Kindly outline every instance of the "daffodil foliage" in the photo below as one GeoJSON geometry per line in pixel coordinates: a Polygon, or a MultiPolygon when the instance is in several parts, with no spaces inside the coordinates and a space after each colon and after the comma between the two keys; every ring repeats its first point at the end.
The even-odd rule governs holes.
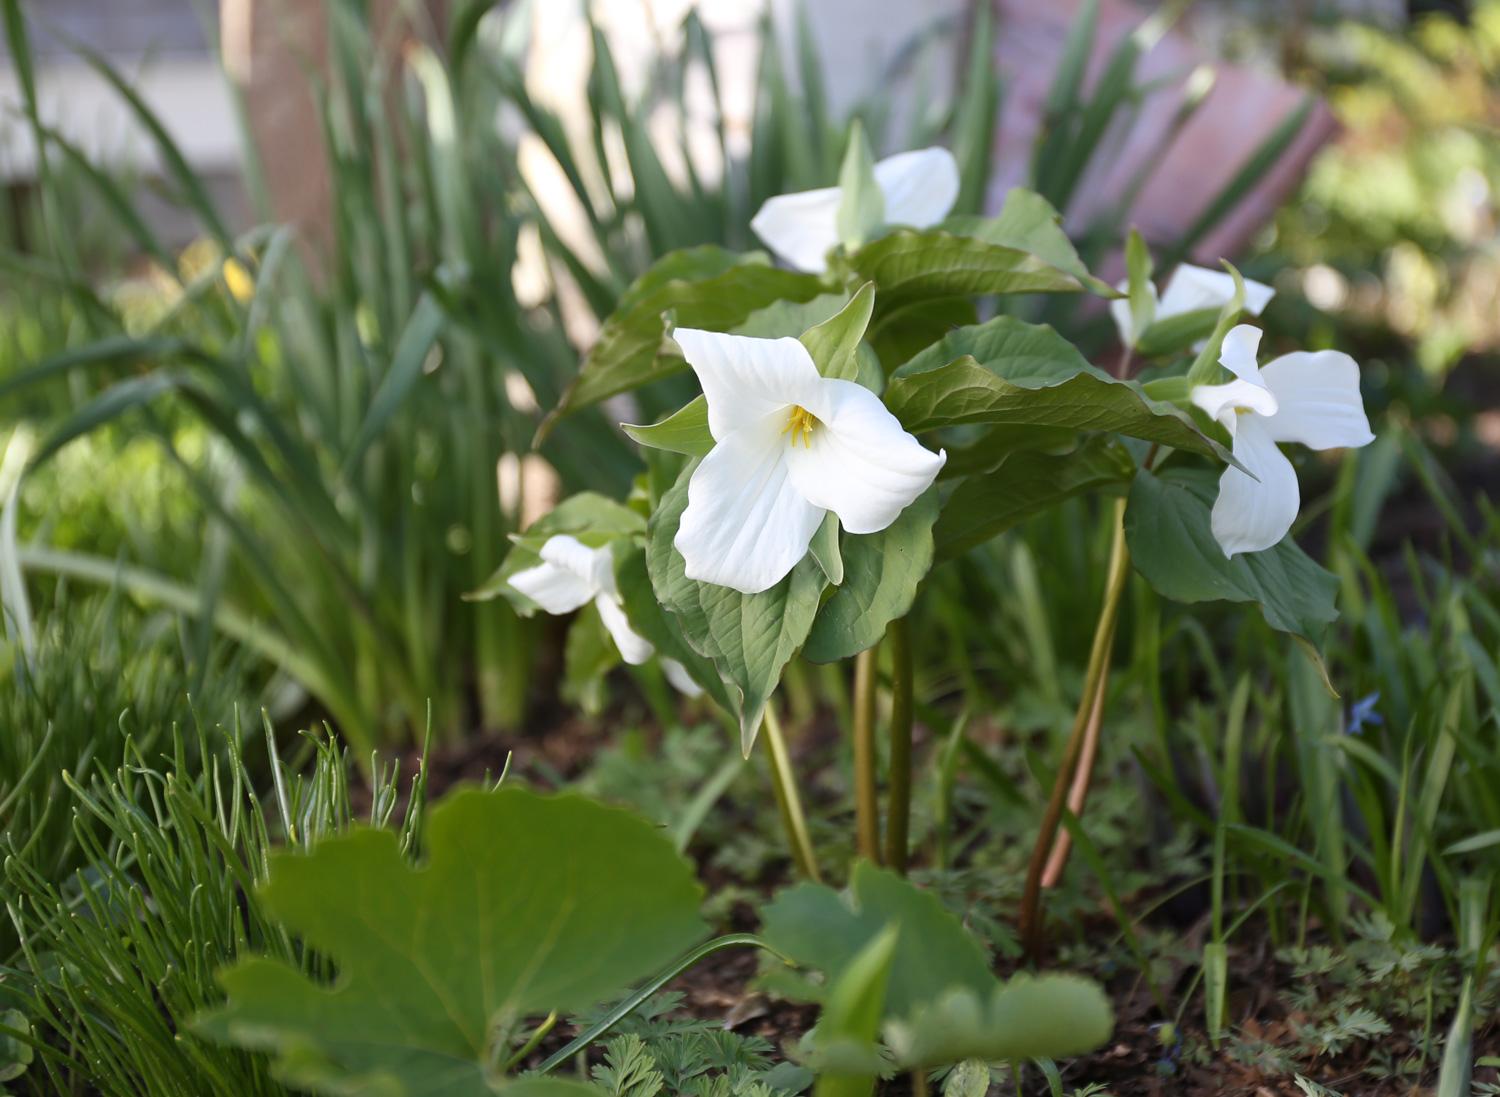
{"type": "Polygon", "coordinates": [[[567,542],[546,551],[540,539],[567,531],[615,571],[573,591],[577,604],[596,606],[623,658],[658,651],[677,681],[703,689],[737,716],[747,752],[784,667],[797,652],[815,661],[836,661],[871,647],[910,608],[928,571],[1066,499],[1095,494],[1126,499],[1134,567],[1164,596],[1186,602],[1219,599],[1256,603],[1271,623],[1315,648],[1333,610],[1334,581],[1288,538],[1300,505],[1295,469],[1280,444],[1323,449],[1370,441],[1353,360],[1334,351],[1285,355],[1259,367],[1256,329],[1236,323],[1265,309],[1273,290],[1233,272],[1179,264],[1159,292],[1147,247],[1135,233],[1126,243],[1128,277],[1112,288],[1089,272],[1045,199],[1018,187],[993,217],[948,217],[958,185],[951,155],[932,148],[874,161],[856,128],[837,185],[769,200],[751,224],[770,254],[699,249],[667,255],[622,298],[556,416],[690,370],[702,392],[656,422],[625,425],[651,469],[632,503],[590,528],[573,500],[522,538],[489,587],[525,610],[537,602],[537,558],[586,560],[567,542]],[[1002,295],[1083,293],[1105,298],[1127,356],[1154,364],[1146,385],[1091,362],[1059,331],[982,307],[1002,295]]]}

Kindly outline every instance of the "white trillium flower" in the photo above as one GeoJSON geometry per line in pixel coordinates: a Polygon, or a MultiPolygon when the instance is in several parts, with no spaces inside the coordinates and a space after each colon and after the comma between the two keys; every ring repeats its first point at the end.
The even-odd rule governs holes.
{"type": "MultiPolygon", "coordinates": [[[[840,241],[837,223],[842,191],[836,186],[768,198],[751,221],[751,229],[781,260],[801,271],[818,274],[826,270],[826,253],[840,241]]],[[[884,223],[925,229],[946,218],[958,196],[960,184],[957,162],[947,148],[935,147],[895,154],[874,164],[874,177],[884,197],[884,223]]]]}
{"type": "Polygon", "coordinates": [[[934,480],[946,457],[923,448],[899,423],[874,393],[855,382],[821,377],[805,346],[795,338],[762,339],[680,328],[673,335],[701,383],[707,403],[708,428],[716,444],[690,476],[687,503],[674,544],[685,560],[686,577],[755,594],[776,585],[806,555],[812,538],[830,510],[851,534],[870,534],[887,528],[934,480]]]}
{"type": "Polygon", "coordinates": [[[1249,325],[1237,325],[1224,338],[1220,361],[1237,379],[1224,384],[1195,386],[1190,395],[1193,403],[1226,427],[1233,439],[1233,455],[1254,477],[1234,467],[1225,468],[1212,514],[1211,531],[1227,556],[1271,548],[1287,534],[1297,515],[1301,499],[1293,466],[1276,443],[1298,443],[1317,450],[1363,446],[1374,440],[1359,392],[1359,367],[1349,355],[1333,350],[1288,353],[1261,367],[1256,363],[1261,331],[1249,325]]]}
{"type": "MultiPolygon", "coordinates": [[[[1219,310],[1234,298],[1235,284],[1231,274],[1182,262],[1177,267],[1159,297],[1154,284],[1148,283],[1149,292],[1155,304],[1154,322],[1190,312],[1207,309],[1219,310]]],[[[1135,332],[1129,299],[1112,300],[1109,307],[1123,346],[1133,346],[1141,333],[1135,332]]],[[[1245,278],[1244,311],[1258,317],[1274,295],[1273,287],[1245,278]]],[[[1116,289],[1129,293],[1129,279],[1117,283],[1116,289]]]]}
{"type": "MultiPolygon", "coordinates": [[[[571,535],[559,534],[548,539],[540,549],[541,564],[518,572],[510,577],[509,584],[550,614],[561,615],[576,611],[592,601],[625,663],[643,665],[654,653],[653,645],[633,630],[624,612],[613,570],[612,556],[608,547],[590,547],[571,535]]],[[[697,697],[702,691],[681,664],[667,657],[661,657],[663,671],[670,682],[685,695],[697,697]]]]}

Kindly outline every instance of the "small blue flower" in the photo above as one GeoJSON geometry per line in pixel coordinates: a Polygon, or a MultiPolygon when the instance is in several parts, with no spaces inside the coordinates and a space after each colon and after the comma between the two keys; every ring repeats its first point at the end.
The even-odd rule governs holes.
{"type": "Polygon", "coordinates": [[[1377,691],[1355,701],[1346,713],[1344,734],[1353,735],[1360,735],[1366,726],[1382,726],[1384,722],[1383,717],[1374,710],[1380,699],[1381,694],[1377,691]]]}

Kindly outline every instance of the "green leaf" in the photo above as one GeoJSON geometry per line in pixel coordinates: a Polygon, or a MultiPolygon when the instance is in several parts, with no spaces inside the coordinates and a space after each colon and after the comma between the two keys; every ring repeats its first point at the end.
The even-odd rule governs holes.
{"type": "Polygon", "coordinates": [[[1135,352],[1142,357],[1151,358],[1164,357],[1185,351],[1200,341],[1210,338],[1214,331],[1219,317],[1219,309],[1195,309],[1151,322],[1137,338],[1135,352]]]}
{"type": "Polygon", "coordinates": [[[690,675],[725,712],[735,712],[724,682],[712,661],[699,654],[687,643],[673,615],[664,609],[652,586],[647,566],[646,554],[643,548],[632,545],[628,551],[616,553],[616,578],[627,619],[635,630],[655,647],[659,655],[675,659],[687,669],[690,675]]]}
{"type": "Polygon", "coordinates": [[[655,424],[644,425],[622,424],[622,429],[640,445],[696,457],[705,456],[713,447],[714,441],[708,425],[706,397],[700,395],[680,409],[655,424]]]}
{"type": "Polygon", "coordinates": [[[866,282],[856,293],[846,306],[831,318],[801,333],[798,337],[808,351],[822,376],[836,379],[856,381],[860,373],[858,352],[874,308],[875,290],[873,283],[866,282]]]}
{"type": "Polygon", "coordinates": [[[829,582],[836,587],[843,583],[845,572],[843,559],[839,541],[839,523],[837,515],[829,511],[810,544],[810,552],[829,582]]]}
{"type": "MultiPolygon", "coordinates": [[[[800,965],[824,972],[833,987],[862,951],[889,926],[899,926],[900,934],[892,961],[886,997],[886,1016],[904,1016],[956,987],[987,995],[996,984],[983,948],[933,893],[918,889],[894,873],[863,861],[855,865],[848,894],[841,894],[822,884],[803,883],[782,891],[762,911],[763,939],[800,965]]],[[[810,995],[827,994],[826,988],[806,983],[803,988],[810,995]]]]}
{"type": "Polygon", "coordinates": [[[1147,397],[1137,383],[1112,378],[1089,364],[1075,348],[1049,327],[1029,324],[1007,315],[982,324],[954,331],[900,368],[886,391],[886,404],[907,430],[917,432],[965,424],[1060,427],[1083,431],[1109,431],[1232,461],[1230,452],[1199,430],[1185,410],[1147,397]]]}
{"type": "Polygon", "coordinates": [[[848,293],[824,293],[804,301],[779,300],[755,311],[732,329],[731,333],[760,338],[799,337],[808,330],[835,317],[851,301],[848,293]]]}
{"type": "Polygon", "coordinates": [[[951,217],[942,226],[953,233],[1028,253],[1075,278],[1081,287],[1105,297],[1117,297],[1119,292],[1090,274],[1063,228],[1060,214],[1044,197],[1033,191],[1018,187],[1010,189],[999,214],[992,218],[969,216],[951,217]]]}
{"type": "MultiPolygon", "coordinates": [[[[11,1082],[25,1074],[34,1057],[32,1045],[18,1037],[0,1031],[0,1083],[11,1082]]],[[[16,1009],[0,1010],[0,1026],[18,1033],[30,1034],[32,1029],[25,1015],[16,1009]]]]}
{"type": "MultiPolygon", "coordinates": [[[[462,789],[433,808],[427,825],[427,863],[413,868],[403,857],[394,831],[362,828],[318,844],[311,853],[274,853],[260,899],[271,916],[332,961],[339,974],[333,984],[320,984],[282,961],[260,958],[241,960],[218,974],[229,1002],[195,1022],[195,1030],[211,1039],[277,1054],[280,1074],[292,1084],[326,1094],[375,1093],[392,1097],[491,1097],[493,1065],[511,1049],[493,1041],[540,1014],[591,1009],[678,955],[705,933],[692,869],[659,830],[636,816],[571,795],[549,797],[510,787],[496,792],[462,789]]],[[[592,1092],[588,1087],[545,1079],[517,1079],[504,1091],[541,1097],[592,1092]]]]}
{"type": "Polygon", "coordinates": [[[846,658],[872,646],[883,637],[890,622],[907,614],[933,561],[933,525],[938,513],[938,492],[933,487],[906,508],[888,528],[875,534],[846,536],[843,548],[844,578],[837,591],[821,607],[804,649],[804,656],[813,662],[826,663],[846,658]]]}
{"type": "Polygon", "coordinates": [[[1113,1029],[1113,1009],[1100,987],[1090,980],[1067,974],[1018,975],[984,995],[969,988],[955,988],[903,1020],[892,1022],[887,1029],[887,1040],[903,1068],[932,1067],[967,1059],[1013,1061],[1040,1058],[1061,1059],[1095,1050],[1109,1039],[1113,1029]]]}
{"type": "Polygon", "coordinates": [[[955,296],[944,298],[919,299],[890,310],[882,308],[872,322],[867,337],[869,345],[873,347],[885,372],[891,372],[953,329],[978,324],[978,314],[973,301],[969,297],[955,296]]]}
{"type": "Polygon", "coordinates": [[[1155,317],[1156,305],[1152,282],[1153,269],[1150,251],[1138,229],[1132,228],[1127,239],[1125,253],[1128,276],[1128,292],[1133,338],[1131,343],[1138,343],[1141,336],[1149,330],[1155,317]]]}
{"type": "Polygon", "coordinates": [[[1058,456],[1066,455],[1078,447],[1078,432],[1067,428],[1002,425],[986,430],[973,442],[948,448],[948,459],[939,473],[940,482],[992,471],[1013,454],[1024,451],[1045,452],[1058,456]]]}
{"type": "Polygon", "coordinates": [[[851,126],[839,177],[840,203],[837,212],[837,229],[840,242],[849,250],[857,248],[885,221],[884,195],[874,177],[874,160],[860,120],[856,117],[851,126]]]}
{"type": "Polygon", "coordinates": [[[952,559],[1064,499],[1128,483],[1137,466],[1123,446],[1112,438],[1101,436],[1088,439],[1070,453],[1054,454],[1023,450],[1009,455],[992,471],[964,479],[945,503],[933,532],[938,560],[952,559]]]}
{"type": "Polygon", "coordinates": [[[975,10],[969,40],[968,66],[963,81],[964,92],[956,107],[952,126],[954,155],[959,167],[960,188],[954,207],[963,212],[979,211],[983,206],[995,158],[994,152],[999,130],[997,123],[1002,96],[1000,79],[994,64],[994,15],[990,6],[981,4],[975,10]]]}
{"type": "Polygon", "coordinates": [[[1228,558],[1213,537],[1210,525],[1210,510],[1216,489],[1212,476],[1177,474],[1157,475],[1143,471],[1135,477],[1124,524],[1134,566],[1159,594],[1184,604],[1221,600],[1256,603],[1270,626],[1299,637],[1315,647],[1328,624],[1337,618],[1335,603],[1340,581],[1305,555],[1289,537],[1268,550],[1228,558]]]}
{"type": "Polygon", "coordinates": [[[592,492],[582,492],[568,498],[513,539],[513,545],[502,564],[481,587],[465,596],[466,601],[486,601],[502,595],[524,616],[531,616],[539,607],[508,582],[517,572],[539,565],[541,548],[553,535],[568,534],[595,548],[619,539],[644,534],[647,521],[640,513],[608,497],[592,492]]]}
{"type": "Polygon", "coordinates": [[[825,1067],[819,1074],[813,1097],[869,1097],[873,1092],[879,1072],[843,1073],[828,1069],[828,1060],[858,1061],[865,1058],[871,1067],[882,1065],[876,1043],[884,1013],[887,986],[900,928],[894,925],[880,932],[857,953],[830,988],[816,1031],[816,1050],[825,1067]]]}
{"type": "Polygon", "coordinates": [[[1187,372],[1189,386],[1214,383],[1220,379],[1223,370],[1219,362],[1223,340],[1238,321],[1244,307],[1245,289],[1242,276],[1232,265],[1224,263],[1233,278],[1235,288],[1231,299],[1225,303],[1219,312],[1214,326],[1187,372]]]}
{"type": "Polygon", "coordinates": [[[727,332],[755,312],[779,300],[809,301],[827,288],[817,277],[774,268],[763,253],[740,255],[712,245],[669,253],[633,284],[605,325],[553,416],[541,428],[545,434],[552,420],[617,394],[675,374],[688,367],[678,348],[666,340],[668,323],[662,314],[672,311],[675,325],[727,332]]]}
{"type": "Polygon", "coordinates": [[[882,311],[889,311],[921,300],[995,294],[1079,292],[1084,286],[1077,276],[1059,269],[1027,251],[937,229],[922,230],[900,229],[860,248],[847,261],[855,276],[876,282],[882,311]]]}
{"type": "Polygon", "coordinates": [[[1048,325],[1031,324],[1010,316],[1000,316],[991,320],[954,329],[895,370],[895,378],[913,377],[933,372],[965,355],[975,358],[996,374],[1018,384],[1030,387],[1069,379],[1082,372],[1104,379],[1109,376],[1095,367],[1069,342],[1048,325]]]}
{"type": "Polygon", "coordinates": [[[408,395],[422,374],[426,358],[445,322],[444,311],[430,295],[424,295],[417,303],[399,338],[389,367],[382,378],[363,421],[343,461],[343,467],[346,473],[356,465],[367,449],[377,438],[408,395]]]}
{"type": "Polygon", "coordinates": [[[606,699],[604,686],[607,674],[622,662],[618,650],[604,626],[596,606],[588,604],[579,611],[569,627],[564,648],[564,669],[560,693],[565,702],[580,709],[587,715],[596,717],[602,713],[606,699]]]}
{"type": "Polygon", "coordinates": [[[812,627],[825,583],[823,571],[811,556],[805,557],[785,578],[767,591],[747,595],[731,588],[687,579],[683,558],[673,544],[687,500],[688,484],[697,461],[685,467],[675,484],[664,495],[648,527],[647,562],[653,588],[663,605],[674,614],[685,641],[699,654],[711,660],[727,683],[733,686],[730,709],[739,718],[742,751],[749,756],[768,701],[779,682],[783,668],[802,645],[812,627]]]}

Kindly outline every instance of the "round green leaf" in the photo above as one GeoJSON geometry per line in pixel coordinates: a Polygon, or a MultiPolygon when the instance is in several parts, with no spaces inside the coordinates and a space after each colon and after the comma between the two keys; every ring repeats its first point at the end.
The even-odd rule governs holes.
{"type": "MultiPolygon", "coordinates": [[[[496,792],[462,789],[431,809],[424,864],[414,867],[404,859],[393,831],[363,828],[320,843],[311,853],[283,852],[274,855],[260,901],[290,932],[330,959],[338,974],[331,986],[318,983],[279,960],[246,959],[220,972],[229,1003],[195,1023],[199,1033],[212,1039],[278,1054],[280,1074],[293,1083],[324,1094],[377,1093],[400,1097],[492,1097],[492,1035],[536,1015],[592,1008],[667,963],[704,935],[694,871],[659,830],[637,816],[571,795],[548,797],[509,787],[496,792]]],[[[566,1083],[521,1079],[506,1088],[543,1097],[571,1092],[566,1083]]]]}

